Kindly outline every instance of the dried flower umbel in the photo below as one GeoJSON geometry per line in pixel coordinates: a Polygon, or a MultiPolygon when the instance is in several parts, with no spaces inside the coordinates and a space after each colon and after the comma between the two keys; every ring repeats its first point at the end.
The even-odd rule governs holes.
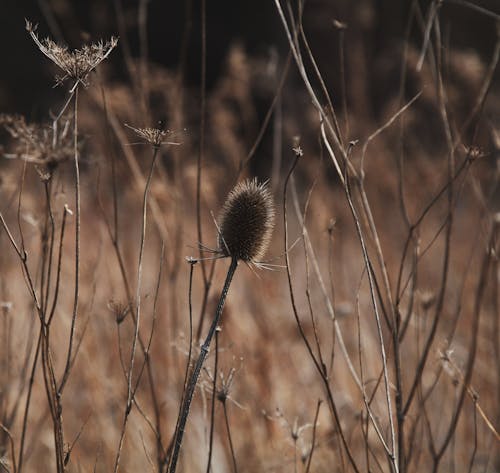
{"type": "Polygon", "coordinates": [[[24,117],[19,115],[14,115],[0,114],[0,124],[8,133],[13,138],[12,146],[8,147],[4,153],[4,157],[12,159],[20,159],[33,164],[41,166],[51,171],[60,163],[71,159],[74,153],[73,138],[70,132],[69,120],[65,122],[64,126],[56,130],[52,127],[48,125],[43,125],[36,123],[27,123],[24,117]]]}
{"type": "Polygon", "coordinates": [[[153,147],[158,148],[163,145],[180,145],[180,142],[174,141],[166,140],[166,138],[171,137],[173,138],[175,134],[172,130],[166,130],[159,128],[153,128],[149,127],[143,128],[137,128],[132,126],[125,123],[125,126],[135,132],[135,133],[139,138],[152,145],[153,147]]]}
{"type": "Polygon", "coordinates": [[[218,247],[221,254],[228,256],[250,263],[258,264],[263,257],[269,244],[275,222],[275,212],[272,197],[266,182],[259,184],[255,178],[251,180],[248,179],[236,185],[226,199],[219,217],[219,228],[218,247]]]}
{"type": "Polygon", "coordinates": [[[64,72],[64,76],[56,76],[57,83],[61,83],[68,79],[73,79],[77,83],[81,83],[86,84],[87,78],[90,72],[96,68],[102,61],[106,59],[118,43],[118,39],[113,37],[108,41],[101,41],[87,45],[84,45],[81,49],[69,50],[67,46],[60,45],[48,38],[40,40],[36,33],[37,26],[26,20],[26,29],[42,53],[51,60],[64,72]]]}

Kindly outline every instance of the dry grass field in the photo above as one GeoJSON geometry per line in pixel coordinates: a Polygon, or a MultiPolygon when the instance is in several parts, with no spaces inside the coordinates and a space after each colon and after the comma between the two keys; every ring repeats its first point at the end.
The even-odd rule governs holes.
{"type": "MultiPolygon", "coordinates": [[[[281,46],[270,53],[255,52],[236,40],[229,42],[219,72],[206,85],[212,44],[211,2],[189,2],[200,23],[195,24],[201,80],[191,84],[182,67],[165,66],[148,58],[147,0],[126,8],[125,22],[137,21],[140,54],[132,54],[120,20],[114,37],[91,37],[71,50],[58,41],[52,16],[28,19],[24,38],[55,80],[28,75],[22,79],[48,91],[39,101],[47,107],[32,114],[0,113],[0,471],[11,472],[319,472],[418,472],[491,473],[500,471],[500,194],[498,184],[500,168],[500,12],[496,3],[460,1],[409,2],[401,27],[383,49],[371,55],[370,21],[384,30],[384,15],[378,15],[376,2],[361,2],[359,11],[332,17],[326,2],[270,2],[281,46]],[[266,186],[275,213],[274,228],[266,253],[235,253],[232,248],[261,241],[264,229],[245,208],[235,221],[219,215],[235,184],[255,177],[266,186]],[[191,375],[216,312],[228,269],[238,264],[198,380],[191,375]],[[481,45],[468,31],[456,33],[457,13],[482,26],[481,45]],[[176,427],[186,398],[190,381],[195,388],[183,438],[176,427]],[[176,443],[181,447],[177,466],[171,462],[176,443]],[[118,59],[125,69],[121,76],[115,70],[118,59]]],[[[17,72],[3,69],[3,79],[17,72]]]]}

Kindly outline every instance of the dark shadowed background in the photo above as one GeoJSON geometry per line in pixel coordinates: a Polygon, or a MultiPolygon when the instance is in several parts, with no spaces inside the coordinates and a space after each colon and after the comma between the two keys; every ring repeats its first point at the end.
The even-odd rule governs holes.
{"type": "MultiPolygon", "coordinates": [[[[48,36],[76,48],[86,42],[117,35],[121,37],[121,48],[127,48],[133,57],[140,57],[139,22],[141,5],[145,5],[147,28],[147,56],[153,62],[175,70],[182,64],[187,84],[197,85],[200,80],[200,1],[120,0],[3,0],[0,21],[0,53],[2,60],[0,79],[0,111],[18,112],[36,117],[56,92],[50,90],[47,86],[53,75],[49,64],[42,59],[24,28],[24,18],[39,24],[39,32],[42,37],[48,36]]],[[[371,78],[366,85],[369,110],[365,113],[376,114],[378,107],[397,86],[399,69],[390,65],[393,56],[400,53],[412,0],[309,0],[305,6],[304,23],[311,47],[332,90],[339,90],[338,77],[338,35],[333,25],[333,19],[338,20],[348,25],[345,37],[347,69],[347,80],[359,81],[358,73],[371,78]],[[366,62],[364,68],[349,67],[350,53],[352,49],[361,50],[366,62]]],[[[207,84],[210,89],[221,74],[228,50],[235,42],[241,43],[250,56],[269,56],[273,50],[279,51],[281,59],[286,55],[285,37],[272,0],[237,1],[207,1],[207,84]]],[[[496,33],[494,22],[480,13],[455,4],[444,4],[442,8],[444,42],[464,51],[473,48],[484,60],[491,55],[496,33]]],[[[122,54],[114,54],[111,59],[113,79],[127,81],[122,54]]],[[[478,4],[493,11],[498,8],[498,0],[484,0],[478,4]]],[[[414,28],[411,33],[412,43],[418,48],[421,34],[414,28]]],[[[429,0],[419,2],[423,12],[427,11],[429,0]]]]}

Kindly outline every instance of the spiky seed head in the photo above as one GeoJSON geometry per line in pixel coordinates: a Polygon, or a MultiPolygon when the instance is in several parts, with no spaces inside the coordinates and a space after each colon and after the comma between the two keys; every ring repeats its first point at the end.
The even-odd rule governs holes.
{"type": "Polygon", "coordinates": [[[271,194],[266,182],[260,184],[255,177],[239,183],[233,188],[227,197],[219,217],[219,225],[218,248],[223,255],[237,258],[246,262],[259,262],[263,257],[269,244],[274,226],[275,214],[274,206],[271,194]]]}

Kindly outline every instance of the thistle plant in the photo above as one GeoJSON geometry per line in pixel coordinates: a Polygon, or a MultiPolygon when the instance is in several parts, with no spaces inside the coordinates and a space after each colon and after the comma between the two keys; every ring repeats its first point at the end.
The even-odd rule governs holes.
{"type": "Polygon", "coordinates": [[[173,451],[170,462],[169,473],[175,472],[186,423],[195,388],[204,362],[208,353],[211,342],[219,323],[229,288],[239,261],[243,261],[247,264],[251,263],[259,267],[260,262],[269,244],[274,225],[275,213],[272,198],[266,182],[259,184],[256,179],[251,180],[247,179],[234,187],[227,197],[220,214],[218,224],[218,248],[215,252],[221,257],[230,257],[231,261],[222,291],[211,326],[202,347],[189,381],[180,410],[178,424],[176,430],[173,451]]]}

